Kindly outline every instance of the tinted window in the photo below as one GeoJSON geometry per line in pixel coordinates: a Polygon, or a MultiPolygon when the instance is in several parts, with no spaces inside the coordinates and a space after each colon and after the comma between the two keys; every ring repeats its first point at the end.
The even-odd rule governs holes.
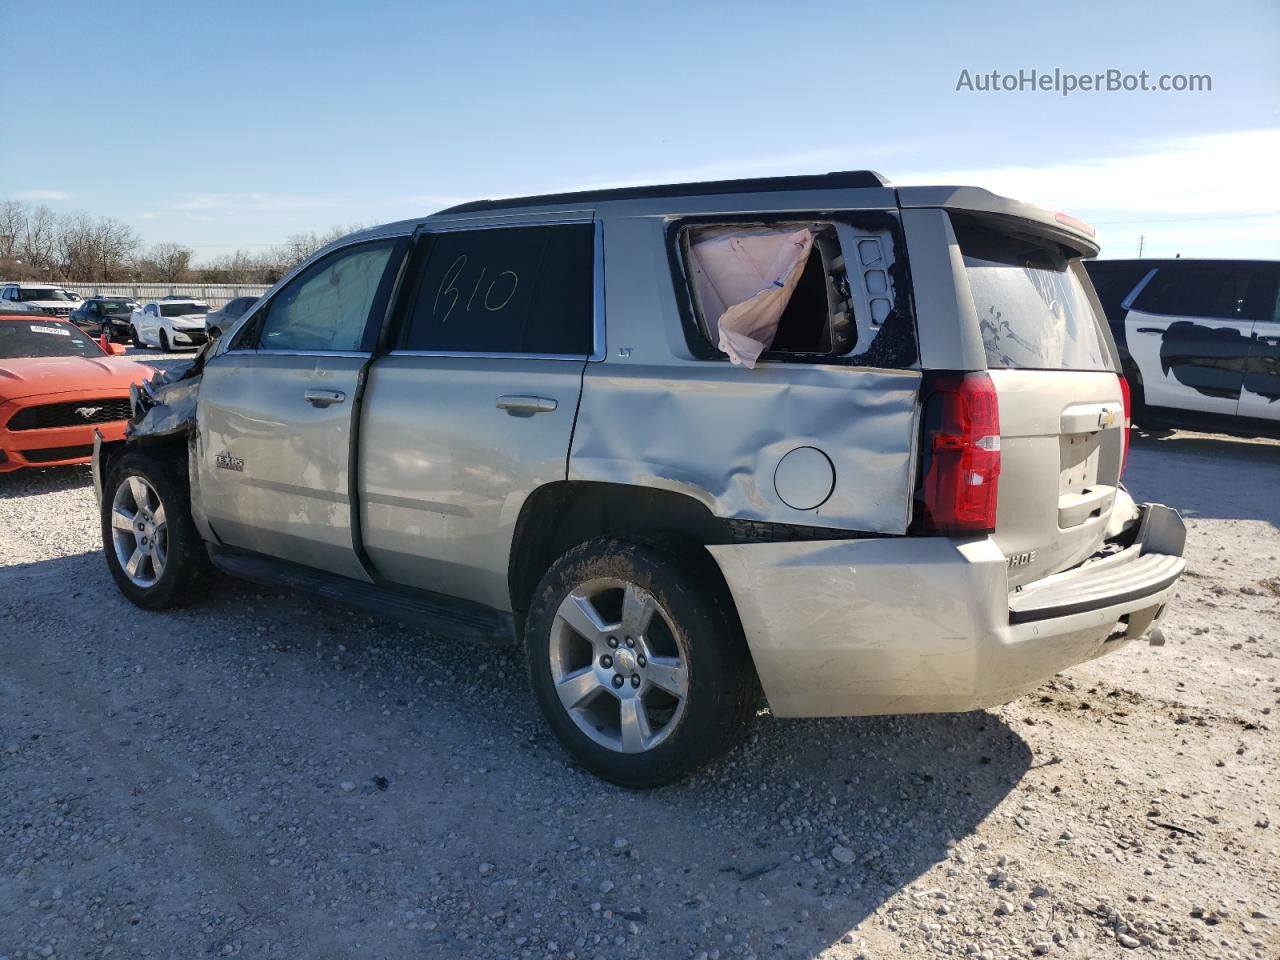
{"type": "Polygon", "coordinates": [[[165,303],[160,306],[161,315],[167,317],[177,317],[208,314],[208,305],[200,304],[177,302],[179,303],[165,303]]]}
{"type": "Polygon", "coordinates": [[[8,321],[0,322],[0,358],[80,356],[87,357],[102,357],[102,350],[78,328],[70,324],[51,320],[50,322],[20,322],[8,321]]]}
{"type": "Polygon", "coordinates": [[[414,350],[587,356],[593,351],[594,224],[587,223],[442,232],[426,239],[416,272],[415,294],[402,347],[414,350]]]}
{"type": "Polygon", "coordinates": [[[1239,264],[1192,265],[1162,266],[1138,297],[1133,305],[1135,309],[1152,314],[1233,320],[1270,319],[1275,304],[1276,290],[1276,273],[1261,265],[1239,264]]]}
{"type": "Polygon", "coordinates": [[[21,298],[27,301],[43,301],[70,302],[71,298],[66,292],[58,288],[21,288],[21,298]]]}
{"type": "Polygon", "coordinates": [[[128,301],[120,300],[106,300],[96,302],[96,310],[104,314],[112,316],[117,316],[128,315],[131,311],[131,305],[128,301]]]}
{"type": "Polygon", "coordinates": [[[1021,236],[1010,235],[961,217],[952,217],[966,270],[966,275],[979,320],[988,364],[992,368],[1072,370],[1111,370],[1110,354],[1085,288],[1058,245],[1021,236]]]}
{"type": "Polygon", "coordinates": [[[1123,320],[1121,304],[1139,282],[1152,269],[1150,265],[1110,264],[1103,262],[1089,261],[1086,266],[1107,317],[1114,323],[1123,320]]]}
{"type": "Polygon", "coordinates": [[[260,341],[262,349],[356,351],[362,349],[370,311],[388,268],[395,240],[360,245],[337,252],[311,266],[275,295],[267,308],[260,341]]]}

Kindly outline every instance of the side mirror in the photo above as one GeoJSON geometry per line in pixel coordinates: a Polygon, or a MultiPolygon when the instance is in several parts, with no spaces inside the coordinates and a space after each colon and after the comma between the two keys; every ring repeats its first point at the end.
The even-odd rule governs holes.
{"type": "Polygon", "coordinates": [[[103,333],[98,340],[99,344],[106,353],[113,356],[125,355],[126,349],[125,345],[116,343],[110,340],[107,334],[103,333]]]}
{"type": "Polygon", "coordinates": [[[224,331],[220,325],[215,323],[207,325],[207,333],[210,339],[214,340],[218,339],[222,336],[224,331]]]}

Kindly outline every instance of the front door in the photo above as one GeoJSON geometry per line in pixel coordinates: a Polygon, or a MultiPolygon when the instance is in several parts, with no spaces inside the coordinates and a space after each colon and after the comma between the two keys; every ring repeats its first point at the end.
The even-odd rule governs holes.
{"type": "Polygon", "coordinates": [[[388,239],[347,246],[319,260],[290,281],[232,334],[229,349],[209,360],[204,370],[198,409],[198,475],[204,511],[217,538],[227,544],[355,578],[368,579],[353,542],[350,461],[357,394],[407,241],[388,239]]]}
{"type": "Polygon", "coordinates": [[[392,582],[472,600],[500,609],[509,609],[508,566],[514,527],[526,497],[539,486],[566,478],[568,452],[586,362],[604,348],[595,283],[597,237],[594,223],[580,219],[423,233],[406,274],[397,347],[371,366],[360,435],[359,482],[364,547],[378,573],[392,582]]]}

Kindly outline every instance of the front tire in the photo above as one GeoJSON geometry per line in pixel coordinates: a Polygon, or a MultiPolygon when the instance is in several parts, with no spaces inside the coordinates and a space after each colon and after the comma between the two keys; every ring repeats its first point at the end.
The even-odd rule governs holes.
{"type": "Polygon", "coordinates": [[[537,587],[526,624],[525,638],[532,689],[546,720],[568,751],[596,776],[624,786],[648,789],[678,780],[730,749],[745,734],[760,698],[757,681],[732,600],[710,557],[671,554],[614,539],[598,539],[573,548],[554,564],[537,587]]]}
{"type": "Polygon", "coordinates": [[[166,332],[162,328],[159,332],[159,347],[164,352],[171,352],[171,346],[166,332]]]}
{"type": "Polygon", "coordinates": [[[143,348],[145,345],[136,327],[130,327],[130,333],[133,345],[137,348],[143,348]]]}
{"type": "Polygon", "coordinates": [[[110,468],[103,491],[101,526],[107,567],[121,592],[134,604],[152,610],[181,605],[195,598],[208,580],[209,565],[206,550],[191,518],[188,482],[181,459],[158,457],[136,450],[124,453],[110,468]]]}

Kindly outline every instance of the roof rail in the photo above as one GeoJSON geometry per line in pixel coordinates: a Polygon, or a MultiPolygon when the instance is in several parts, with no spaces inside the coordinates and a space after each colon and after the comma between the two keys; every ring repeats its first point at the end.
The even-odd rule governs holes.
{"type": "Polygon", "coordinates": [[[830,172],[825,174],[799,175],[611,188],[490,200],[477,200],[445,208],[436,214],[464,213],[543,205],[582,204],[650,198],[684,197],[696,195],[717,195],[796,190],[829,190],[886,187],[890,182],[876,171],[863,170],[830,172]]]}

